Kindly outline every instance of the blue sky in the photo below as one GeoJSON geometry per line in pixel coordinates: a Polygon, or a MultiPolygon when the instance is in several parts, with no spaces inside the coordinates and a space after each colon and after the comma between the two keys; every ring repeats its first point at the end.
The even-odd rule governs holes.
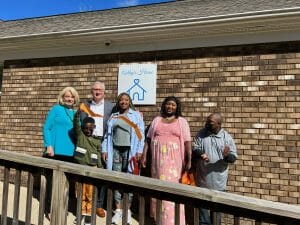
{"type": "Polygon", "coordinates": [[[167,2],[171,0],[0,0],[0,20],[13,20],[20,19],[53,15],[72,13],[79,12],[98,10],[114,8],[126,7],[138,5],[157,3],[162,2],[167,2]]]}

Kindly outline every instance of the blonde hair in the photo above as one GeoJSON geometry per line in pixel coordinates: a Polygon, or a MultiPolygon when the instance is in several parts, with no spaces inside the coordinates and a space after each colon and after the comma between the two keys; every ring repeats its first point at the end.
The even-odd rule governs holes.
{"type": "Polygon", "coordinates": [[[80,101],[78,93],[73,87],[66,87],[62,90],[61,90],[58,96],[58,99],[57,100],[58,104],[64,105],[65,103],[63,97],[65,94],[65,93],[69,91],[74,97],[74,106],[77,106],[78,105],[80,101]]]}

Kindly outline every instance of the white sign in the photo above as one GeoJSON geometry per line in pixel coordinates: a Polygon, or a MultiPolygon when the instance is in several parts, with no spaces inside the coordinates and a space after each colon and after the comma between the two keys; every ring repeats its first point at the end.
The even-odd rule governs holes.
{"type": "Polygon", "coordinates": [[[125,92],[129,94],[134,104],[145,105],[156,104],[156,86],[157,68],[157,64],[150,63],[146,64],[140,64],[135,63],[131,64],[123,64],[119,66],[118,83],[118,94],[125,92]]]}

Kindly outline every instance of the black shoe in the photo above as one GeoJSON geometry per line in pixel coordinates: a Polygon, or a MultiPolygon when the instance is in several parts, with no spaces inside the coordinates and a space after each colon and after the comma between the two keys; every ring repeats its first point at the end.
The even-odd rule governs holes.
{"type": "Polygon", "coordinates": [[[50,222],[51,216],[51,214],[50,213],[46,213],[45,216],[50,222]]]}
{"type": "Polygon", "coordinates": [[[89,215],[85,216],[84,223],[84,225],[91,225],[91,216],[87,216],[89,215]]]}
{"type": "MultiPolygon", "coordinates": [[[[73,224],[77,224],[77,219],[78,221],[77,217],[76,217],[73,222],[73,224]]],[[[83,220],[84,216],[82,216],[81,219],[81,221],[83,220]]],[[[81,222],[79,223],[81,224],[81,222]]]]}

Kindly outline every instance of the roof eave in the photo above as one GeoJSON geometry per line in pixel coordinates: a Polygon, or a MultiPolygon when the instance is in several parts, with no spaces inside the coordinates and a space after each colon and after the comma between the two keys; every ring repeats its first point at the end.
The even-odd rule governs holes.
{"type": "Polygon", "coordinates": [[[143,51],[213,46],[220,45],[249,44],[254,43],[281,41],[293,41],[299,39],[300,29],[300,8],[293,8],[280,10],[252,12],[245,14],[223,15],[219,16],[200,18],[193,18],[180,20],[164,21],[157,23],[134,24],[123,26],[114,26],[90,29],[27,35],[22,35],[0,38],[0,61],[6,59],[29,58],[52,57],[76,55],[102,54],[122,52],[143,51]],[[107,45],[108,41],[112,44],[107,45]]]}

